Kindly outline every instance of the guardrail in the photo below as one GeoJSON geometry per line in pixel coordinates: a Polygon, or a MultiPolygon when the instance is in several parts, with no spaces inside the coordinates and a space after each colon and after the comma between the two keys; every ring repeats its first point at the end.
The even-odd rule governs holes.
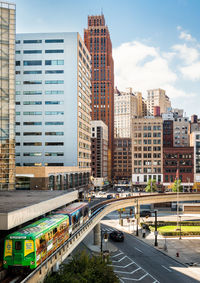
{"type": "MultiPolygon", "coordinates": [[[[135,200],[135,204],[139,199],[141,203],[146,201],[150,201],[152,197],[156,200],[151,202],[168,202],[167,197],[171,201],[176,199],[176,193],[168,193],[166,194],[151,194],[139,196],[126,197],[124,198],[106,200],[91,207],[92,215],[89,220],[80,227],[70,238],[57,249],[46,259],[35,269],[31,272],[21,281],[22,283],[29,282],[38,282],[33,278],[38,274],[42,275],[38,281],[42,281],[46,275],[58,261],[59,257],[62,262],[73,250],[85,237],[104,216],[110,212],[117,209],[119,207],[123,207],[134,206],[131,200],[135,200]],[[43,275],[41,271],[49,262],[51,263],[48,269],[44,275],[43,275]],[[57,261],[53,262],[54,257],[57,261]]],[[[200,193],[179,193],[179,201],[184,198],[188,195],[194,199],[200,199],[200,193]]]]}

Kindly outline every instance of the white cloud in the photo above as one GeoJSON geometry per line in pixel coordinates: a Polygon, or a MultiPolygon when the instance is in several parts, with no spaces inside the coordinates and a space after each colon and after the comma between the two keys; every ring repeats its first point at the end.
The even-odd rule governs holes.
{"type": "Polygon", "coordinates": [[[180,31],[179,38],[184,40],[187,41],[194,42],[197,40],[193,37],[192,36],[192,35],[181,27],[182,26],[177,26],[177,30],[180,31]]]}
{"type": "Polygon", "coordinates": [[[198,62],[196,62],[190,65],[185,67],[181,67],[180,70],[183,75],[185,79],[187,79],[195,81],[200,80],[200,61],[198,62]]]}
{"type": "Polygon", "coordinates": [[[139,90],[144,92],[148,89],[161,87],[168,84],[172,83],[176,81],[177,77],[176,73],[171,70],[168,65],[168,61],[161,55],[159,50],[154,47],[146,45],[136,41],[132,41],[134,42],[125,43],[118,47],[113,50],[113,54],[115,65],[115,83],[119,89],[124,90],[129,86],[133,86],[134,90],[139,90]]]}
{"type": "Polygon", "coordinates": [[[172,48],[176,53],[177,51],[177,56],[182,59],[184,63],[189,64],[190,64],[197,60],[199,56],[199,53],[197,49],[192,47],[189,47],[185,44],[181,44],[183,45],[176,45],[172,46],[172,48]]]}

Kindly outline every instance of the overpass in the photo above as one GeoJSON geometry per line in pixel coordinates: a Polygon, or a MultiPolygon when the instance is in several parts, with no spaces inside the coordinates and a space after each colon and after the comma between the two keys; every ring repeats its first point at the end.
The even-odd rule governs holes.
{"type": "MultiPolygon", "coordinates": [[[[107,200],[93,207],[92,208],[92,216],[84,225],[80,227],[78,231],[71,237],[60,247],[48,258],[40,265],[33,271],[26,276],[21,282],[25,283],[26,282],[42,282],[48,272],[58,268],[59,264],[74,250],[93,228],[94,230],[94,244],[100,244],[100,225],[99,223],[102,218],[111,212],[121,208],[124,208],[132,206],[136,207],[142,204],[172,202],[177,200],[177,193],[167,193],[165,194],[150,194],[139,196],[130,197],[115,199],[107,200]]],[[[179,193],[179,201],[191,201],[200,200],[200,193],[179,193]]]]}

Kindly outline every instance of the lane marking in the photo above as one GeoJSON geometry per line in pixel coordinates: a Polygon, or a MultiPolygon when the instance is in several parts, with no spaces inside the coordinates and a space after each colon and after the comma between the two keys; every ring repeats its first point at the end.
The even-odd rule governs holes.
{"type": "Polygon", "coordinates": [[[144,274],[143,276],[138,279],[134,278],[136,279],[132,278],[128,278],[122,277],[122,279],[126,280],[139,281],[140,281],[148,275],[150,274],[148,273],[144,274]]]}
{"type": "Polygon", "coordinates": [[[122,254],[123,254],[121,251],[120,253],[113,256],[111,257],[113,258],[122,254]]]}
{"type": "Polygon", "coordinates": [[[126,255],[120,259],[116,261],[111,261],[114,262],[120,262],[127,257],[126,255]]]}
{"type": "Polygon", "coordinates": [[[128,271],[130,272],[123,271],[119,271],[115,270],[115,272],[128,274],[132,274],[136,272],[142,268],[136,268],[138,269],[131,271],[133,272],[128,271]]]}
{"type": "Polygon", "coordinates": [[[143,253],[141,250],[135,247],[136,250],[142,253],[143,253]]]}
{"type": "Polygon", "coordinates": [[[125,266],[124,266],[110,265],[111,266],[112,266],[116,268],[125,268],[133,264],[134,264],[136,263],[132,262],[130,263],[125,266]]]}
{"type": "Polygon", "coordinates": [[[168,271],[171,272],[173,271],[169,269],[163,265],[160,265],[168,271]]]}

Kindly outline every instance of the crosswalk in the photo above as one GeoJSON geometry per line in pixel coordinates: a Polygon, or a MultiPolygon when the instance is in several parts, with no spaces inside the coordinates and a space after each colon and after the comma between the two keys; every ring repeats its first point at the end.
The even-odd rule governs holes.
{"type": "Polygon", "coordinates": [[[117,231],[117,229],[109,227],[107,227],[103,226],[102,228],[101,226],[101,231],[105,233],[106,232],[110,233],[114,231],[117,231]]]}

